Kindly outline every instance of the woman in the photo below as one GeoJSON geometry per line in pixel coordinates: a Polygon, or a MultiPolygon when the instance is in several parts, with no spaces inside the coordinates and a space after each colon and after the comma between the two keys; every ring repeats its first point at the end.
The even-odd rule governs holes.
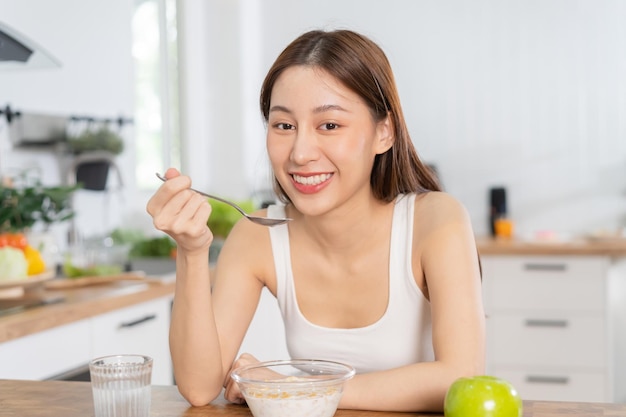
{"type": "Polygon", "coordinates": [[[211,209],[205,198],[189,190],[191,179],[169,168],[166,181],[147,204],[156,227],[172,236],[178,244],[177,278],[170,334],[171,351],[178,388],[193,406],[207,404],[219,395],[224,385],[227,400],[243,403],[240,393],[229,377],[230,370],[257,359],[247,354],[235,358],[265,286],[276,296],[284,318],[288,348],[292,357],[338,360],[355,366],[358,374],[346,384],[340,408],[400,411],[441,411],[446,390],[454,379],[484,372],[484,315],[481,296],[479,263],[470,221],[462,204],[440,190],[432,173],[419,159],[409,137],[391,68],[383,51],[369,39],[349,30],[307,32],[291,43],[275,61],[262,86],[260,106],[267,125],[267,149],[275,178],[275,191],[283,203],[256,214],[293,218],[287,225],[268,228],[242,220],[232,230],[219,256],[212,291],[207,260],[212,235],[206,224],[211,209]]]}

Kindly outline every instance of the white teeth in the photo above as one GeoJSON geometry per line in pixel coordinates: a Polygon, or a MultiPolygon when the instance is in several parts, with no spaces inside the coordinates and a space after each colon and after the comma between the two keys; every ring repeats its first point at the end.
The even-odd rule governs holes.
{"type": "Polygon", "coordinates": [[[311,176],[306,177],[297,175],[294,174],[293,177],[295,181],[301,184],[308,185],[317,185],[327,180],[331,177],[331,174],[323,174],[311,176]]]}

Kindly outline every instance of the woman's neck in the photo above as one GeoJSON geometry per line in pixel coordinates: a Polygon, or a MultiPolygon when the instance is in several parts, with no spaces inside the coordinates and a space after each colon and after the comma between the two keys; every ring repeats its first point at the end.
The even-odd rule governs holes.
{"type": "Polygon", "coordinates": [[[351,201],[322,215],[316,216],[307,216],[298,211],[295,207],[291,206],[288,215],[296,220],[289,227],[295,233],[300,232],[322,251],[347,257],[352,252],[361,253],[360,246],[371,244],[371,239],[377,239],[389,234],[393,213],[394,203],[386,203],[371,196],[356,202],[351,201]]]}

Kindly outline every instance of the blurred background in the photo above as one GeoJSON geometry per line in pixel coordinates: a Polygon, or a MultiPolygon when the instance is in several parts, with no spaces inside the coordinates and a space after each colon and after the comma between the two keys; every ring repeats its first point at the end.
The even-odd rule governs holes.
{"type": "MultiPolygon", "coordinates": [[[[489,234],[489,190],[495,187],[506,189],[508,211],[518,237],[531,238],[546,232],[565,238],[622,229],[626,224],[626,31],[626,2],[615,0],[545,0],[541,1],[489,0],[323,0],[294,2],[287,0],[55,0],[0,0],[0,24],[44,50],[51,58],[48,64],[0,66],[0,174],[7,177],[26,167],[40,173],[45,184],[71,183],[73,160],[54,138],[34,144],[14,131],[9,115],[75,117],[79,120],[112,121],[112,127],[124,140],[124,151],[114,156],[107,184],[102,190],[79,190],[73,202],[77,212],[73,227],[83,236],[100,235],[118,227],[132,226],[152,230],[144,205],[159,183],[153,173],[174,165],[193,177],[196,187],[237,199],[265,200],[271,189],[264,140],[264,128],[257,104],[261,81],[276,55],[297,35],[312,28],[351,28],[372,37],[386,51],[394,69],[411,136],[423,160],[436,167],[445,189],[467,205],[477,235],[489,234]]],[[[52,228],[64,241],[68,226],[62,223],[52,228]]]]}

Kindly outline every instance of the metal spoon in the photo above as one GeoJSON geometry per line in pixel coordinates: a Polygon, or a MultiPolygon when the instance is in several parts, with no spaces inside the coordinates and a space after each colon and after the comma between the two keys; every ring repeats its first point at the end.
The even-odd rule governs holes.
{"type": "MultiPolygon", "coordinates": [[[[283,224],[291,220],[290,218],[272,218],[253,216],[248,214],[240,207],[234,203],[230,201],[221,198],[192,188],[189,189],[193,191],[204,196],[227,204],[233,207],[249,220],[255,223],[266,226],[274,226],[278,225],[283,224]]],[[[161,180],[165,182],[167,179],[158,173],[155,175],[161,180]]]]}

